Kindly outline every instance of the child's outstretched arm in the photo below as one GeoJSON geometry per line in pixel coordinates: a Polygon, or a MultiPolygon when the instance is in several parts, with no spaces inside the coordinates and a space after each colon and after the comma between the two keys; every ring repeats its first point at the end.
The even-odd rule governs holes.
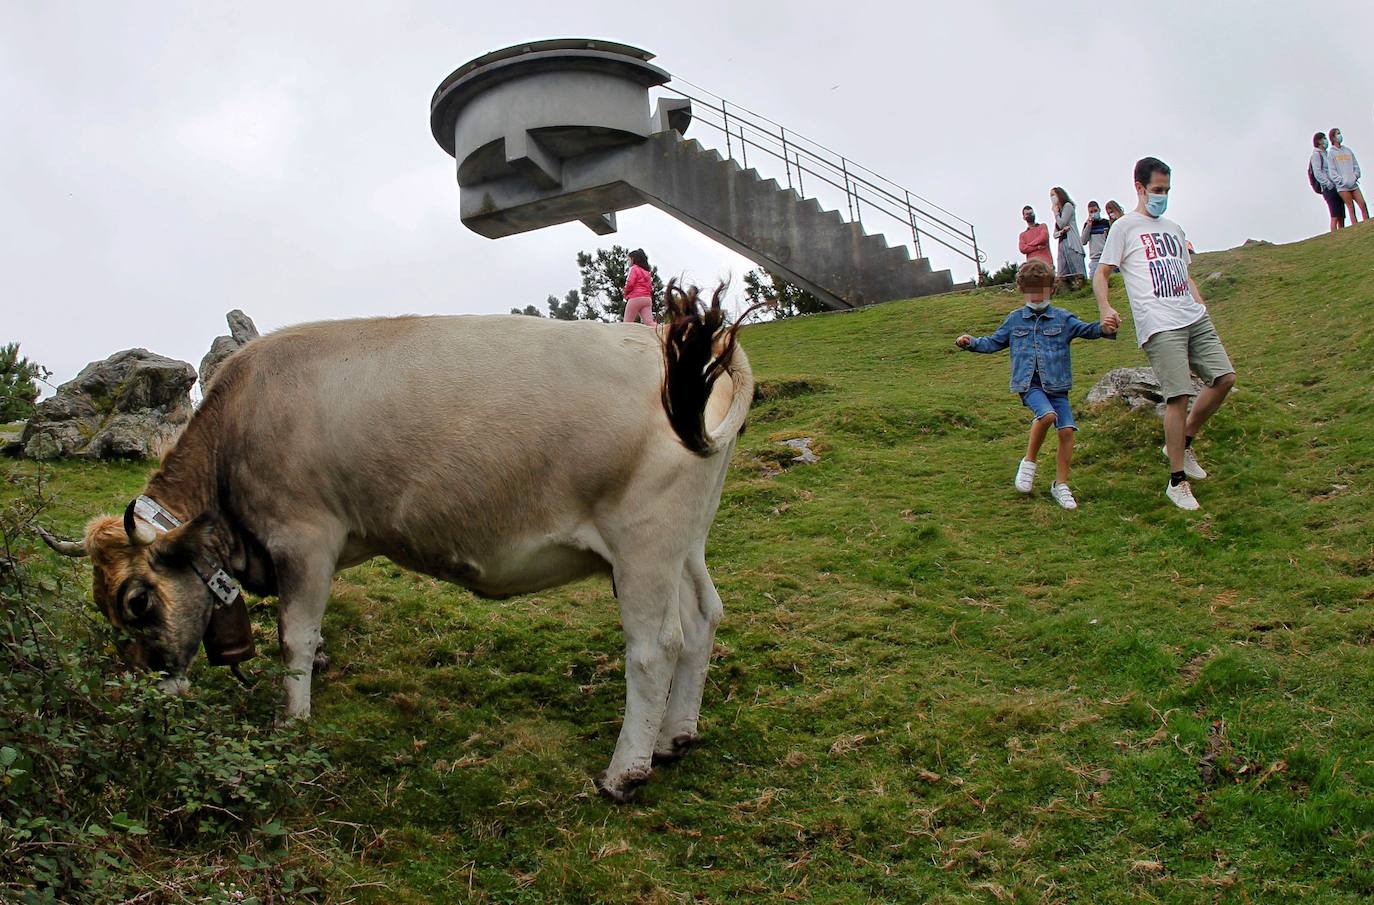
{"type": "Polygon", "coordinates": [[[1070,314],[1067,323],[1070,340],[1077,339],[1116,339],[1121,317],[1114,310],[1100,321],[1084,322],[1075,315],[1070,314]]]}
{"type": "Polygon", "coordinates": [[[969,351],[981,353],[994,353],[1008,348],[1010,337],[1009,317],[991,336],[973,337],[967,334],[962,335],[956,339],[956,344],[969,351]]]}

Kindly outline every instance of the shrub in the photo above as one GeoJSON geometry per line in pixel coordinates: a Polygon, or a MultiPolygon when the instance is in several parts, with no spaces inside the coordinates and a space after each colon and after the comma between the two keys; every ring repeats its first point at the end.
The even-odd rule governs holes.
{"type": "Polygon", "coordinates": [[[1016,276],[1019,270],[1019,265],[1014,262],[1007,262],[995,272],[991,274],[980,268],[980,284],[984,286],[1002,285],[1015,283],[1016,276]]]}
{"type": "Polygon", "coordinates": [[[146,901],[222,900],[309,901],[317,891],[314,866],[302,867],[297,835],[283,822],[319,797],[329,763],[301,729],[273,728],[274,682],[259,682],[249,694],[235,691],[221,676],[198,696],[171,697],[155,689],[155,677],[122,673],[114,662],[112,629],[84,603],[74,581],[45,568],[45,556],[22,540],[45,504],[41,478],[10,477],[9,482],[27,484],[0,512],[0,902],[75,903],[122,901],[144,890],[146,901]],[[262,890],[267,898],[245,898],[247,890],[262,890]]]}

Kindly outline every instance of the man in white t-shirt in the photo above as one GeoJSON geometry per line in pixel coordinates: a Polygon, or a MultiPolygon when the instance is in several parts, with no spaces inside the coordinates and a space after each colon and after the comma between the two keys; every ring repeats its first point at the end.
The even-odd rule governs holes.
{"type": "Polygon", "coordinates": [[[1188,272],[1191,255],[1183,229],[1164,217],[1170,186],[1171,169],[1158,159],[1149,156],[1135,163],[1134,178],[1138,201],[1135,210],[1116,221],[1109,232],[1092,285],[1102,318],[1116,314],[1109,301],[1109,275],[1121,269],[1134,320],[1137,340],[1147,354],[1166,399],[1164,452],[1170,463],[1170,480],[1165,494],[1176,505],[1188,511],[1200,508],[1188,480],[1206,478],[1191,445],[1206,421],[1217,411],[1236,381],[1235,371],[1204,306],[1200,291],[1188,272]],[[1191,374],[1195,372],[1205,385],[1189,412],[1187,403],[1194,392],[1191,374]]]}

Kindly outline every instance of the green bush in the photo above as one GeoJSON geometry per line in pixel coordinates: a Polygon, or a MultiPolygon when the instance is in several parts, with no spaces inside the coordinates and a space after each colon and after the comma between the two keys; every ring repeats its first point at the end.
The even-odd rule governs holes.
{"type": "Polygon", "coordinates": [[[310,901],[318,890],[317,867],[302,863],[288,819],[318,798],[329,764],[301,730],[273,727],[276,681],[260,681],[246,694],[217,676],[196,695],[173,698],[157,690],[155,677],[123,673],[114,660],[112,629],[85,603],[72,574],[59,570],[24,537],[44,505],[41,480],[36,480],[0,512],[0,902],[73,903],[120,901],[143,892],[146,901],[310,901]]]}

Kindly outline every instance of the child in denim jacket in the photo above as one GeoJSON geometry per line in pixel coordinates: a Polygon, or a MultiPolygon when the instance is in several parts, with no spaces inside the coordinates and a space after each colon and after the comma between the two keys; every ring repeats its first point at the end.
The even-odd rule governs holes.
{"type": "Polygon", "coordinates": [[[1120,317],[1114,314],[1100,322],[1086,323],[1064,309],[1050,306],[1048,299],[1054,290],[1054,272],[1041,261],[1028,261],[1019,268],[1016,281],[1025,304],[1010,313],[993,335],[976,338],[964,333],[955,340],[958,346],[973,352],[992,353],[1011,347],[1011,391],[1019,394],[1022,401],[1034,413],[1026,455],[1019,464],[1014,483],[1018,492],[1031,493],[1038,453],[1050,428],[1058,424],[1057,476],[1050,489],[1053,498],[1064,510],[1078,508],[1067,483],[1076,428],[1068,400],[1072,377],[1069,343],[1074,339],[1116,338],[1120,317]]]}

